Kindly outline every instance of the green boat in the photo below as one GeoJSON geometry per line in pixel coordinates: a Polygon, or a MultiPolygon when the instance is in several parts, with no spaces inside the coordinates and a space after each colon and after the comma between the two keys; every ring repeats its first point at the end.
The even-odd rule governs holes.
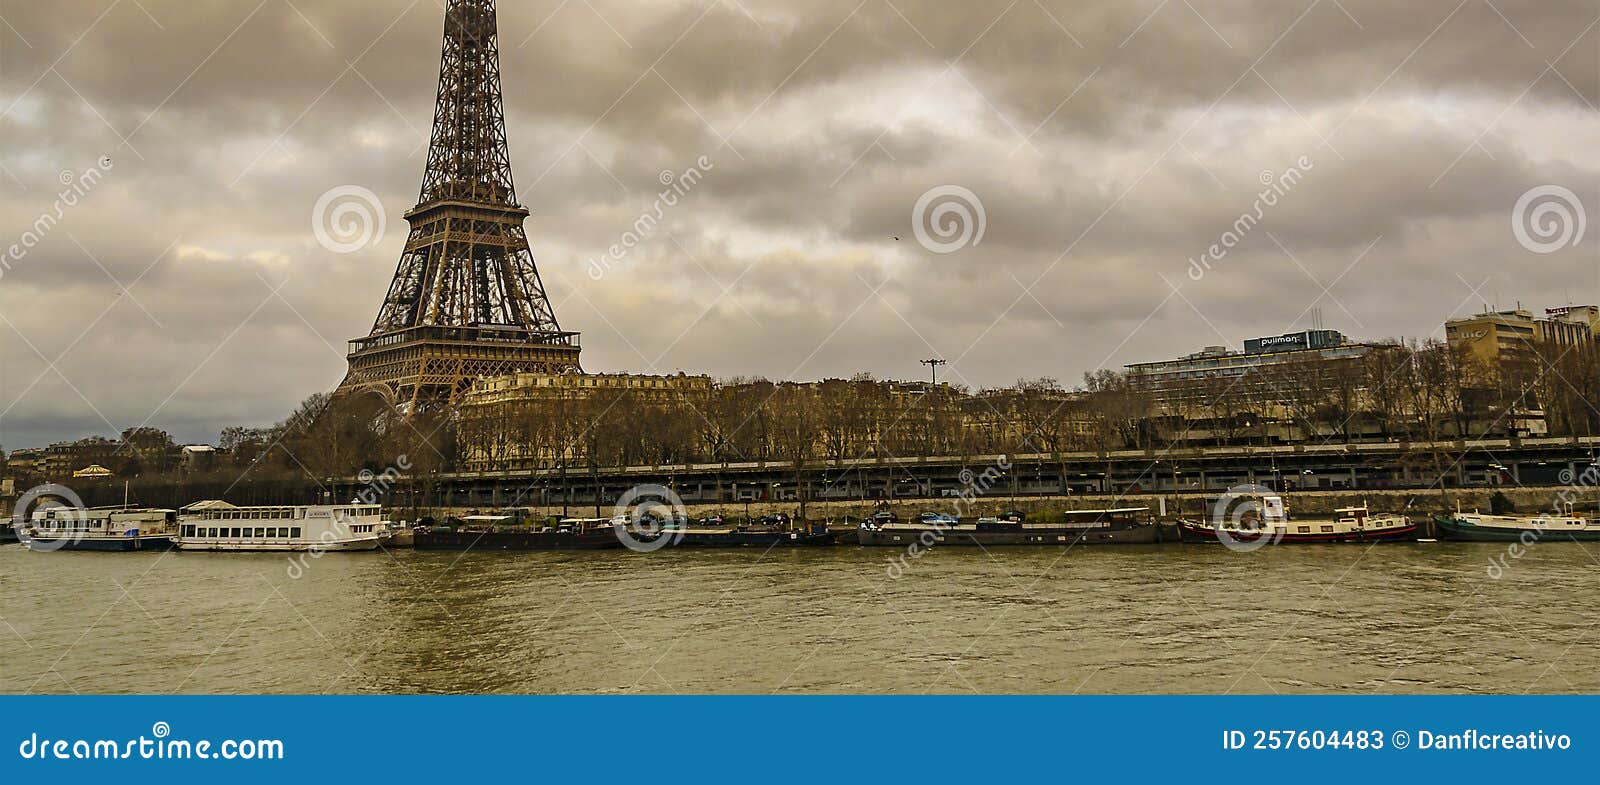
{"type": "Polygon", "coordinates": [[[1600,541],[1600,520],[1589,520],[1570,514],[1558,514],[1531,516],[1501,516],[1472,513],[1437,516],[1436,521],[1441,537],[1452,540],[1484,542],[1535,541],[1600,541]]]}

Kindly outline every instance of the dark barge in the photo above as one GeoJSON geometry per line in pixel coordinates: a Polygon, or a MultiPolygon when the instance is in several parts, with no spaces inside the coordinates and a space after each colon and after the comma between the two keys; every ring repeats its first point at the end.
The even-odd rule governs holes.
{"type": "Polygon", "coordinates": [[[936,545],[972,546],[1047,546],[1153,544],[1160,541],[1159,527],[1149,516],[1149,508],[1120,508],[1122,509],[1070,511],[1064,523],[1027,523],[1020,514],[1014,513],[997,518],[984,518],[970,524],[942,515],[924,515],[909,524],[871,520],[862,523],[858,530],[859,543],[864,546],[890,546],[907,547],[915,543],[928,547],[936,545]]]}
{"type": "Polygon", "coordinates": [[[443,526],[418,526],[414,531],[414,547],[418,550],[466,551],[556,551],[620,549],[625,547],[618,528],[608,520],[572,519],[561,521],[558,525],[540,527],[500,525],[508,519],[504,516],[469,516],[457,522],[453,521],[443,526]]]}
{"type": "Polygon", "coordinates": [[[815,524],[807,526],[795,526],[784,516],[780,518],[765,518],[761,524],[728,527],[719,525],[720,521],[702,521],[699,525],[665,529],[660,536],[667,538],[669,548],[753,548],[798,547],[825,547],[835,545],[839,537],[824,524],[815,524]]]}

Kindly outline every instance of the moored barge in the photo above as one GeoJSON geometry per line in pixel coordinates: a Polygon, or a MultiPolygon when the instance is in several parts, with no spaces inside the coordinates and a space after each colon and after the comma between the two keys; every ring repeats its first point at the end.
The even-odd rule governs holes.
{"type": "Polygon", "coordinates": [[[836,544],[838,536],[821,523],[795,527],[786,516],[763,518],[760,524],[735,526],[720,525],[720,520],[703,520],[693,526],[670,525],[659,534],[666,539],[668,547],[681,548],[755,548],[796,547],[824,547],[836,544]]]}
{"type": "Polygon", "coordinates": [[[1406,516],[1393,513],[1372,513],[1365,505],[1337,509],[1332,519],[1291,520],[1287,506],[1281,496],[1260,496],[1259,509],[1221,520],[1202,520],[1180,519],[1178,524],[1181,540],[1186,543],[1213,543],[1236,544],[1252,548],[1274,544],[1362,543],[1416,541],[1419,527],[1406,516]]]}
{"type": "Polygon", "coordinates": [[[1591,520],[1576,516],[1570,510],[1563,514],[1532,516],[1505,516],[1465,513],[1436,517],[1435,522],[1441,538],[1461,541],[1490,542],[1524,541],[1564,541],[1587,542],[1600,541],[1600,520],[1591,520]]]}
{"type": "Polygon", "coordinates": [[[564,519],[554,526],[519,526],[514,516],[479,516],[466,517],[442,526],[418,526],[414,529],[413,544],[417,550],[476,551],[555,551],[619,549],[624,547],[620,529],[609,519],[564,519]]]}
{"type": "Polygon", "coordinates": [[[906,547],[914,543],[929,547],[936,545],[972,546],[1045,546],[1151,544],[1159,542],[1158,527],[1150,518],[1148,507],[1099,510],[1081,510],[1064,513],[1067,520],[1061,523],[1027,523],[1022,515],[1015,513],[996,518],[983,518],[973,523],[964,523],[950,516],[926,514],[909,523],[865,521],[858,529],[859,543],[864,546],[891,546],[906,547]]]}

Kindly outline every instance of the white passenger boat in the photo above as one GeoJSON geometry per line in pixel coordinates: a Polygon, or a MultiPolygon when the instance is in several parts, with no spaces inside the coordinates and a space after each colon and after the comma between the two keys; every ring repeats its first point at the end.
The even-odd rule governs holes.
{"type": "Polygon", "coordinates": [[[210,501],[191,505],[180,510],[177,548],[188,551],[356,551],[377,549],[384,529],[380,504],[239,507],[224,502],[210,501]]]}

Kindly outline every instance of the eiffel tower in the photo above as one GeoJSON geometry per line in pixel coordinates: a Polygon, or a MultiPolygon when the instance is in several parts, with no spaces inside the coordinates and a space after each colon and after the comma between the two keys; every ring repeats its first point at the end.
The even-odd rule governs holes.
{"type": "Polygon", "coordinates": [[[418,205],[404,216],[412,228],[391,284],[369,336],[350,342],[349,371],[338,392],[376,391],[408,412],[419,405],[450,404],[478,378],[527,371],[559,372],[579,368],[579,333],[561,331],[544,289],[522,225],[531,212],[517,202],[507,145],[499,64],[495,0],[449,0],[446,10],[442,61],[432,139],[418,205]]]}

